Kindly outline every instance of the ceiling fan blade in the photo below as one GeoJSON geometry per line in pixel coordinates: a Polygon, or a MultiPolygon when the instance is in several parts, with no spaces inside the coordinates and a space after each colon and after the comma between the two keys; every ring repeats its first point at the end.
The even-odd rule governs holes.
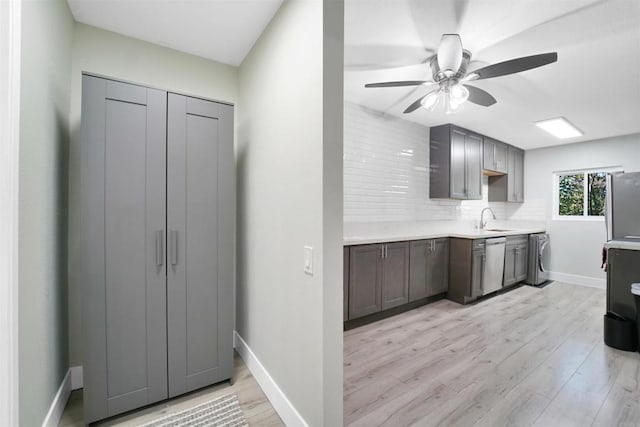
{"type": "Polygon", "coordinates": [[[487,107],[492,105],[496,103],[497,101],[492,95],[485,91],[479,88],[470,85],[464,84],[463,86],[469,90],[469,94],[468,101],[479,105],[487,107]]]}
{"type": "Polygon", "coordinates": [[[413,86],[417,86],[425,84],[432,84],[435,82],[422,80],[420,81],[397,81],[389,82],[373,83],[365,84],[366,89],[367,88],[391,87],[413,86]]]}
{"type": "Polygon", "coordinates": [[[454,75],[460,67],[463,56],[463,51],[461,39],[458,34],[443,34],[437,54],[437,60],[439,68],[447,77],[454,75]]]}
{"type": "Polygon", "coordinates": [[[426,96],[423,96],[418,99],[408,107],[405,109],[403,113],[405,114],[410,113],[416,110],[421,107],[421,104],[422,100],[428,95],[424,95],[426,96]]]}
{"type": "Polygon", "coordinates": [[[466,81],[478,80],[502,76],[520,72],[546,65],[557,61],[557,52],[547,53],[541,54],[518,58],[487,66],[471,72],[466,76],[469,77],[466,81]]]}

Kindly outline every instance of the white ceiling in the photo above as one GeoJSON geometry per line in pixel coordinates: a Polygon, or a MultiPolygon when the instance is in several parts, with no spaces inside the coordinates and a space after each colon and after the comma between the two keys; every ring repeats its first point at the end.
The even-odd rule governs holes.
{"type": "Polygon", "coordinates": [[[240,65],[281,4],[283,0],[67,0],[73,15],[77,21],[90,25],[227,64],[236,66],[240,65]]]}
{"type": "Polygon", "coordinates": [[[629,0],[345,0],[345,100],[429,126],[451,122],[526,149],[640,132],[640,0],[629,0]],[[442,33],[460,33],[464,47],[472,52],[472,69],[518,57],[554,51],[558,52],[558,62],[522,73],[474,82],[477,86],[490,92],[499,102],[489,108],[466,103],[463,110],[453,115],[421,109],[405,116],[402,111],[416,99],[429,91],[427,87],[409,88],[364,88],[365,83],[384,81],[431,79],[428,65],[417,65],[435,50],[442,33]],[[538,129],[533,121],[563,116],[585,133],[582,137],[559,140],[538,129]]]}

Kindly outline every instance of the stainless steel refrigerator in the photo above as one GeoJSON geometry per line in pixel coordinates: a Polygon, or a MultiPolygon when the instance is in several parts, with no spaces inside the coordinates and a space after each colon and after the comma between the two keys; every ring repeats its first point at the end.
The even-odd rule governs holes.
{"type": "Polygon", "coordinates": [[[607,242],[604,246],[607,250],[607,311],[616,313],[630,319],[635,319],[636,311],[634,299],[630,291],[631,283],[640,283],[640,172],[632,173],[615,173],[607,175],[606,207],[605,216],[607,231],[607,242]]]}

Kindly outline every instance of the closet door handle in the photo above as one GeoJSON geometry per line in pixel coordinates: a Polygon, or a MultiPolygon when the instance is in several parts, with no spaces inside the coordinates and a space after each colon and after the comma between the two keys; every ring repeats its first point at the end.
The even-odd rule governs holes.
{"type": "Polygon", "coordinates": [[[164,230],[157,230],[155,234],[155,248],[156,266],[160,266],[164,264],[164,230]]]}
{"type": "Polygon", "coordinates": [[[170,233],[170,259],[171,265],[176,265],[178,261],[178,231],[176,230],[171,230],[170,233]]]}

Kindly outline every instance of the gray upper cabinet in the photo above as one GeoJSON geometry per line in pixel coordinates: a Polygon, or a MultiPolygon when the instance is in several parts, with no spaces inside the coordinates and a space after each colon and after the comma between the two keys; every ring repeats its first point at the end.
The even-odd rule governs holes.
{"type": "Polygon", "coordinates": [[[485,171],[504,174],[507,173],[507,167],[508,145],[489,137],[484,136],[483,146],[484,158],[483,162],[485,171]]]}
{"type": "Polygon", "coordinates": [[[348,304],[348,316],[349,320],[358,318],[407,303],[409,299],[409,242],[396,242],[392,243],[349,246],[349,281],[348,304]]]}
{"type": "Polygon", "coordinates": [[[411,302],[447,292],[448,288],[449,252],[449,238],[442,238],[440,239],[435,239],[414,241],[410,242],[410,266],[409,299],[411,302]]]}
{"type": "Polygon", "coordinates": [[[459,127],[448,124],[430,128],[430,198],[482,199],[483,142],[483,136],[459,127]]]}
{"type": "Polygon", "coordinates": [[[507,151],[507,174],[499,176],[489,176],[488,200],[493,201],[524,202],[524,151],[516,147],[508,146],[507,151]]]}
{"type": "MultiPolygon", "coordinates": [[[[168,92],[91,76],[83,75],[81,146],[82,259],[84,354],[84,415],[86,424],[143,406],[198,387],[230,378],[232,370],[234,214],[235,201],[232,132],[233,126],[232,107],[224,105],[215,127],[186,125],[191,134],[180,139],[174,134],[167,137],[167,129],[173,130],[178,117],[167,109],[168,92]]],[[[183,113],[181,121],[190,121],[183,113]]]]}
{"type": "Polygon", "coordinates": [[[508,150],[508,172],[507,201],[514,202],[524,202],[524,151],[518,148],[509,145],[508,150]]]}

